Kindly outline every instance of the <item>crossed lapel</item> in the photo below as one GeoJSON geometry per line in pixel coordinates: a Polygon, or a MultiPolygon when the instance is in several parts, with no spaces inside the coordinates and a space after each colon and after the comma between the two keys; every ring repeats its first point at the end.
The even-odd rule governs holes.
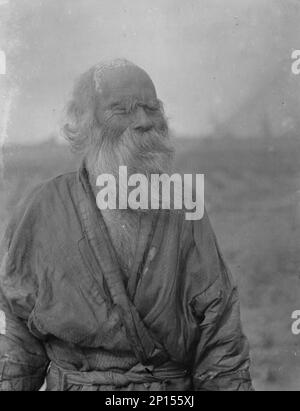
{"type": "MultiPolygon", "coordinates": [[[[167,354],[162,347],[153,337],[141,319],[132,299],[134,295],[139,278],[140,268],[142,267],[143,251],[141,247],[138,248],[134,262],[132,275],[129,281],[126,289],[121,268],[119,263],[106,226],[101,213],[97,207],[94,195],[89,182],[87,170],[83,166],[79,172],[78,193],[79,207],[83,230],[93,254],[98,276],[102,275],[104,280],[111,304],[116,307],[126,331],[127,337],[138,360],[143,364],[153,363],[155,362],[160,363],[167,358],[167,354]]],[[[146,227],[142,225],[141,229],[145,234],[146,227]]],[[[153,235],[154,229],[151,234],[153,235]]]]}

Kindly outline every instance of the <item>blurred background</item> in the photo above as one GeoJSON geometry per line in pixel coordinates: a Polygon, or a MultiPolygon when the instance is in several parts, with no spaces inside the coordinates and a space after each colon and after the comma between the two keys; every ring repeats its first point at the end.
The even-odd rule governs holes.
{"type": "Polygon", "coordinates": [[[42,180],[77,167],[78,160],[72,155],[59,133],[61,114],[70,94],[74,80],[81,73],[100,60],[122,56],[142,66],[153,77],[159,97],[163,100],[177,150],[177,169],[183,172],[205,173],[206,177],[206,203],[213,225],[226,258],[240,287],[243,323],[251,344],[252,372],[256,390],[300,390],[300,339],[291,333],[292,312],[300,308],[300,76],[292,75],[292,51],[300,48],[300,0],[147,0],[0,0],[0,49],[7,54],[7,74],[0,76],[1,179],[0,192],[0,231],[1,235],[12,210],[28,189],[42,180]]]}

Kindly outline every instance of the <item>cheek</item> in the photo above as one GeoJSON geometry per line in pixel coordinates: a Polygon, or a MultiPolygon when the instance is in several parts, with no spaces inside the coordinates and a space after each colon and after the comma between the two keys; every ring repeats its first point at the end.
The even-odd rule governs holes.
{"type": "Polygon", "coordinates": [[[116,115],[112,116],[109,122],[109,124],[113,127],[125,130],[130,127],[131,123],[132,123],[131,119],[127,116],[119,115],[116,115]]]}
{"type": "Polygon", "coordinates": [[[105,119],[103,130],[104,130],[106,135],[113,137],[114,140],[118,140],[121,135],[128,129],[130,125],[130,121],[126,118],[122,116],[115,115],[111,115],[105,119]]]}
{"type": "Polygon", "coordinates": [[[106,113],[102,108],[100,105],[97,108],[96,106],[95,115],[95,116],[97,120],[99,126],[103,125],[105,121],[105,117],[106,113]]]}

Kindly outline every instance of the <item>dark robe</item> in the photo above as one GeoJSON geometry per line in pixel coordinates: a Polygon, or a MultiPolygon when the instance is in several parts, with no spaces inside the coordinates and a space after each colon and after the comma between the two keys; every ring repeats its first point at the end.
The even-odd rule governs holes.
{"type": "Polygon", "coordinates": [[[154,216],[152,227],[141,225],[139,236],[148,236],[147,246],[138,247],[128,282],[120,266],[101,213],[98,209],[89,182],[84,166],[79,172],[60,176],[40,186],[10,220],[3,244],[0,283],[0,390],[38,390],[46,377],[47,390],[251,390],[248,343],[241,329],[238,294],[229,272],[225,265],[207,216],[197,222],[186,221],[184,211],[163,211],[154,216]]]}

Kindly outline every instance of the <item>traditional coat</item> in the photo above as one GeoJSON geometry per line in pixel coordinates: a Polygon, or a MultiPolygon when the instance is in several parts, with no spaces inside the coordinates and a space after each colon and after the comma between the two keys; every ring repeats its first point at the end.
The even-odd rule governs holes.
{"type": "Polygon", "coordinates": [[[207,216],[199,221],[186,221],[183,212],[165,211],[156,214],[150,231],[142,223],[139,236],[148,235],[149,239],[146,249],[138,247],[128,282],[122,272],[105,224],[91,189],[86,169],[82,167],[80,171],[60,176],[40,186],[14,215],[8,227],[2,248],[2,260],[0,283],[0,390],[38,390],[46,378],[48,390],[251,390],[248,343],[241,329],[237,289],[221,255],[207,216]]]}

